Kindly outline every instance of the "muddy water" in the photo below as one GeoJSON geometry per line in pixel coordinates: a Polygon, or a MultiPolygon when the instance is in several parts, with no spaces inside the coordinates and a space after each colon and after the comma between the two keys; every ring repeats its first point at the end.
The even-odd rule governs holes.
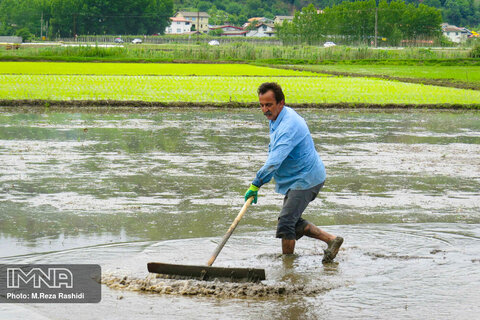
{"type": "Polygon", "coordinates": [[[327,166],[328,180],[318,199],[309,206],[304,216],[330,232],[344,236],[345,242],[335,264],[321,264],[324,244],[308,239],[300,239],[295,256],[281,257],[278,239],[274,238],[275,221],[282,198],[274,193],[272,183],[262,188],[258,204],[251,207],[215,263],[220,266],[265,268],[268,279],[259,285],[232,284],[158,279],[146,273],[146,262],[153,261],[203,265],[242,206],[242,194],[265,159],[268,142],[267,123],[262,115],[254,111],[169,110],[148,114],[0,114],[0,258],[2,263],[99,263],[103,269],[102,303],[89,305],[0,304],[0,318],[61,319],[252,319],[393,318],[472,319],[480,312],[480,116],[477,112],[368,112],[299,110],[308,122],[318,150],[327,166]]]}

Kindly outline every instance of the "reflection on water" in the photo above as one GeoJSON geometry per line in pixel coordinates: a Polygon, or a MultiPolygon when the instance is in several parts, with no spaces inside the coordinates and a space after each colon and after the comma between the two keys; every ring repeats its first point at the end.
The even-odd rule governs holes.
{"type": "MultiPolygon", "coordinates": [[[[274,237],[275,221],[282,198],[274,193],[272,183],[262,188],[258,204],[251,207],[216,262],[218,266],[253,266],[267,269],[267,285],[301,285],[325,290],[307,297],[298,296],[240,299],[224,304],[207,297],[187,298],[104,289],[103,301],[87,310],[84,306],[72,306],[86,319],[96,316],[111,318],[113,305],[115,318],[150,317],[190,318],[201,313],[215,319],[225,318],[225,314],[234,314],[243,319],[298,317],[322,318],[383,317],[397,311],[398,318],[411,318],[421,314],[438,318],[465,317],[480,311],[478,290],[474,286],[480,278],[480,114],[473,112],[377,112],[299,110],[308,122],[318,150],[326,164],[328,179],[319,197],[305,212],[307,219],[347,239],[336,264],[323,266],[321,262],[323,249],[322,244],[306,239],[298,242],[296,255],[282,258],[278,241],[274,237]],[[142,306],[142,311],[134,316],[127,304],[142,306]]],[[[0,257],[6,263],[100,263],[106,272],[144,279],[146,262],[154,260],[173,263],[204,264],[242,205],[242,194],[265,159],[269,140],[266,120],[259,112],[248,110],[223,111],[168,110],[149,114],[0,114],[0,257]]],[[[0,313],[20,312],[56,318],[65,308],[58,306],[13,306],[0,308],[0,313]]]]}

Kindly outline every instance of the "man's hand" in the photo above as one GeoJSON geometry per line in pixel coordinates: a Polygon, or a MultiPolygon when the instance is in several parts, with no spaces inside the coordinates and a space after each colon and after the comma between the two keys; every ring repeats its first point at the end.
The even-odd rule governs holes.
{"type": "Polygon", "coordinates": [[[251,197],[253,196],[254,197],[253,202],[255,205],[257,202],[257,200],[259,187],[255,186],[256,185],[251,184],[249,189],[246,191],[245,196],[245,202],[251,197]]]}

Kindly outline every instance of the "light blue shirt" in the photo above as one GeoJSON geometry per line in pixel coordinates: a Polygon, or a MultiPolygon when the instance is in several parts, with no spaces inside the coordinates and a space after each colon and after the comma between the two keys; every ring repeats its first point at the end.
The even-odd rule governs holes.
{"type": "Polygon", "coordinates": [[[326,173],[324,165],[320,157],[316,151],[311,135],[305,120],[292,109],[290,107],[284,106],[282,110],[274,121],[270,120],[269,124],[270,130],[270,140],[268,157],[265,164],[257,173],[255,178],[252,183],[259,187],[269,182],[274,177],[276,184],[275,191],[281,194],[286,194],[289,189],[296,190],[307,190],[325,181],[326,173]]]}

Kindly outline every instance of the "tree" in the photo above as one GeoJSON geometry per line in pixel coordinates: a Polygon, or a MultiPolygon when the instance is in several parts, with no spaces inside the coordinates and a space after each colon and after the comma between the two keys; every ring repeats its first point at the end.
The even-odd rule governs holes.
{"type": "Polygon", "coordinates": [[[424,0],[423,3],[424,4],[428,6],[437,8],[441,8],[442,4],[441,4],[440,0],[424,0]]]}
{"type": "Polygon", "coordinates": [[[173,4],[172,0],[51,0],[51,20],[50,18],[51,31],[52,35],[71,36],[75,34],[144,34],[163,33],[169,22],[169,18],[173,13],[173,4]]]}
{"type": "Polygon", "coordinates": [[[23,42],[27,42],[33,38],[34,36],[29,30],[28,28],[23,28],[16,31],[16,36],[22,37],[23,42]]]}
{"type": "Polygon", "coordinates": [[[219,28],[214,30],[209,31],[209,35],[214,36],[221,36],[223,33],[223,29],[219,28]]]}
{"type": "Polygon", "coordinates": [[[0,29],[4,34],[13,35],[20,29],[26,29],[30,33],[40,33],[40,20],[41,14],[45,0],[0,0],[0,29]]]}
{"type": "Polygon", "coordinates": [[[197,6],[198,11],[205,12],[206,12],[212,7],[212,3],[205,1],[200,1],[197,6]]]}
{"type": "Polygon", "coordinates": [[[378,36],[387,39],[388,44],[393,46],[397,46],[399,45],[403,35],[401,29],[403,22],[402,18],[406,9],[406,5],[404,1],[400,0],[396,0],[389,3],[385,0],[381,0],[379,4],[378,11],[378,36]]]}
{"type": "Polygon", "coordinates": [[[231,14],[236,15],[240,15],[242,11],[242,6],[239,4],[235,2],[230,2],[226,7],[225,11],[226,11],[231,14]]]}
{"type": "MultiPolygon", "coordinates": [[[[364,1],[346,2],[325,8],[322,14],[318,14],[316,9],[312,4],[296,13],[292,23],[286,23],[277,29],[277,35],[285,43],[302,43],[313,44],[320,43],[328,38],[335,37],[341,41],[349,43],[361,43],[370,44],[375,34],[375,17],[376,5],[375,0],[362,0],[364,1]]],[[[396,0],[389,2],[385,0],[381,0],[378,6],[378,36],[386,38],[389,44],[398,45],[402,39],[433,38],[440,34],[441,14],[439,9],[421,4],[417,6],[412,3],[407,5],[404,0],[396,0]]]]}
{"type": "Polygon", "coordinates": [[[300,43],[315,44],[325,37],[320,31],[321,28],[319,15],[316,8],[311,4],[299,11],[296,12],[292,22],[284,21],[282,25],[277,27],[277,36],[285,42],[288,43],[300,43]]]}
{"type": "Polygon", "coordinates": [[[458,2],[458,0],[447,0],[445,3],[444,15],[446,20],[450,22],[449,23],[457,25],[461,25],[460,24],[462,18],[462,15],[460,11],[460,6],[458,2]]]}
{"type": "Polygon", "coordinates": [[[51,17],[49,21],[50,22],[49,37],[62,36],[72,36],[75,28],[75,31],[78,35],[77,22],[72,18],[77,18],[79,13],[81,12],[82,6],[78,1],[70,0],[52,0],[49,13],[51,17]],[[76,15],[71,14],[75,13],[76,15]]]}
{"type": "Polygon", "coordinates": [[[222,10],[217,9],[214,5],[208,12],[210,16],[209,20],[209,24],[214,25],[222,25],[229,21],[230,17],[228,13],[222,10]]]}
{"type": "Polygon", "coordinates": [[[442,22],[442,18],[440,10],[436,8],[427,6],[423,4],[419,4],[414,16],[413,23],[413,28],[415,31],[415,35],[426,37],[436,37],[441,34],[440,30],[441,30],[440,26],[442,22]]]}
{"type": "MultiPolygon", "coordinates": [[[[214,8],[219,11],[216,24],[230,23],[241,26],[248,18],[259,16],[272,18],[276,15],[295,14],[295,10],[299,12],[311,4],[315,8],[323,10],[324,14],[317,15],[318,31],[321,35],[336,35],[340,38],[363,42],[372,35],[374,16],[374,0],[248,0],[241,2],[230,0],[0,0],[0,34],[13,35],[20,29],[25,28],[39,37],[41,25],[49,25],[49,34],[70,37],[74,34],[139,34],[162,33],[169,22],[169,17],[174,13],[173,8],[187,11],[200,9],[209,12],[214,8]],[[40,22],[43,15],[43,24],[40,22]]],[[[480,19],[480,0],[377,0],[378,4],[379,34],[389,39],[398,38],[399,33],[406,33],[405,23],[412,24],[412,18],[409,14],[417,14],[420,4],[441,9],[443,21],[460,26],[474,28],[478,27],[480,19]],[[412,7],[406,12],[408,4],[412,7]]],[[[318,42],[323,36],[316,36],[318,42]]]]}

